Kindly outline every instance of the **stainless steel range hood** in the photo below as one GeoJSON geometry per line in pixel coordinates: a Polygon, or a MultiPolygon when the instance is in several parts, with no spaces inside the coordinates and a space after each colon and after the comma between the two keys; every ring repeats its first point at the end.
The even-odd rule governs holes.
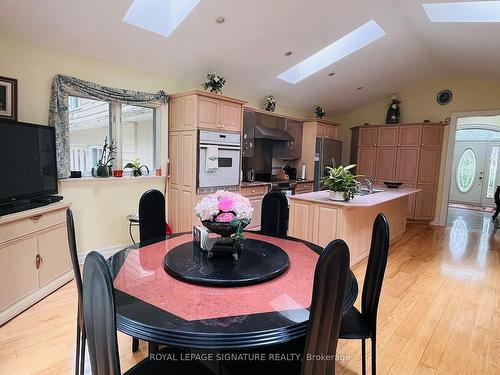
{"type": "Polygon", "coordinates": [[[256,124],[255,129],[255,136],[254,134],[255,139],[267,139],[276,141],[280,141],[289,142],[294,140],[293,138],[286,130],[282,129],[264,127],[256,124]]]}

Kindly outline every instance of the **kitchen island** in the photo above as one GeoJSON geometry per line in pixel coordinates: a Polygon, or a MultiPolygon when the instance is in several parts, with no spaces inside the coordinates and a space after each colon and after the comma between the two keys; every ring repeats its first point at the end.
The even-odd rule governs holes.
{"type": "Polygon", "coordinates": [[[408,196],[415,194],[420,190],[409,188],[403,188],[391,189],[383,187],[381,191],[363,196],[357,195],[347,203],[328,200],[329,192],[321,191],[295,195],[290,198],[290,214],[288,235],[314,243],[324,247],[331,241],[335,239],[343,239],[349,246],[351,257],[351,266],[367,257],[370,249],[371,238],[373,222],[378,213],[384,213],[388,219],[390,230],[390,239],[391,243],[401,236],[406,230],[406,224],[408,200],[408,196]]]}

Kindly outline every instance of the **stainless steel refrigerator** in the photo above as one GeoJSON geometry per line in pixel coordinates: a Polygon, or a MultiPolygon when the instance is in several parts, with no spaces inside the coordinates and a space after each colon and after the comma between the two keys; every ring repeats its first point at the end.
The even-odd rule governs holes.
{"type": "Polygon", "coordinates": [[[342,145],[342,141],[334,140],[317,138],[316,141],[315,157],[314,174],[314,191],[320,190],[320,178],[324,176],[326,167],[335,167],[341,165],[342,145]]]}

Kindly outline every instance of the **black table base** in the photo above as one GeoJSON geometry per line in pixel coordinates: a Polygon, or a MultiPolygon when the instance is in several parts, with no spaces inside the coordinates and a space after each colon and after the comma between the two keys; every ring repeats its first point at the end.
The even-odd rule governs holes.
{"type": "Polygon", "coordinates": [[[164,267],[167,273],[180,280],[197,284],[225,287],[249,285],[261,283],[277,277],[286,271],[289,265],[289,259],[287,253],[279,247],[270,243],[253,239],[244,239],[242,243],[242,248],[238,260],[228,257],[208,257],[208,253],[197,246],[191,241],[178,246],[168,252],[164,259],[164,267]]]}

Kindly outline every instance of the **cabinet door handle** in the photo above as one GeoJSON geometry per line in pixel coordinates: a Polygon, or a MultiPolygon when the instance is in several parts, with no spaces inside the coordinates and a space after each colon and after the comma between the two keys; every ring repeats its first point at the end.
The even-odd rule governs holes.
{"type": "Polygon", "coordinates": [[[42,261],[43,263],[43,259],[38,253],[35,258],[36,263],[36,267],[38,270],[41,266],[42,261]]]}
{"type": "Polygon", "coordinates": [[[39,215],[35,215],[29,218],[33,221],[37,221],[44,215],[40,214],[39,215]]]}

